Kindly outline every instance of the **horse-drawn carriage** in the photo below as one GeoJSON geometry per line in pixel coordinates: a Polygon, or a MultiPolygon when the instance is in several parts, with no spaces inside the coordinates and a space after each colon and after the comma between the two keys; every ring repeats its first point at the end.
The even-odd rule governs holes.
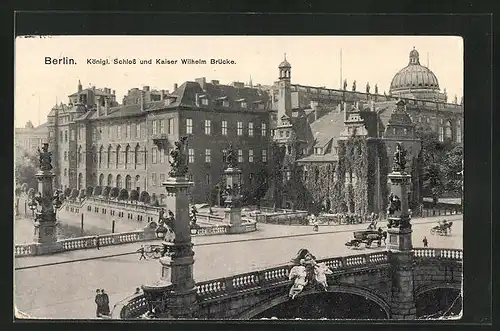
{"type": "Polygon", "coordinates": [[[388,233],[379,228],[378,230],[370,230],[354,231],[354,239],[350,240],[344,244],[349,247],[353,247],[358,248],[363,242],[367,248],[370,247],[373,242],[377,243],[377,247],[381,247],[383,240],[384,244],[388,233]]]}
{"type": "Polygon", "coordinates": [[[432,235],[437,234],[443,236],[447,236],[445,235],[451,234],[451,229],[453,222],[445,220],[442,221],[437,223],[439,224],[430,229],[430,232],[432,235]]]}

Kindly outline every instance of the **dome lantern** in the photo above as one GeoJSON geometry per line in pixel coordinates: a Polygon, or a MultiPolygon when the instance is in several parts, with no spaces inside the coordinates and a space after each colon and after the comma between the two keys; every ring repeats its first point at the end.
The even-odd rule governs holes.
{"type": "Polygon", "coordinates": [[[409,65],[420,65],[419,58],[419,54],[417,50],[416,50],[414,46],[413,49],[410,53],[409,56],[409,65]]]}

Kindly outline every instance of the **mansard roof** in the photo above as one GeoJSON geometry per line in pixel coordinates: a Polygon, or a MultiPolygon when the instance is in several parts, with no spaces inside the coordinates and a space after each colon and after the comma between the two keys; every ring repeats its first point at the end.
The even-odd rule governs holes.
{"type": "Polygon", "coordinates": [[[344,112],[331,111],[310,124],[311,131],[315,140],[314,146],[319,147],[323,147],[335,137],[339,137],[341,132],[344,127],[344,112]]]}

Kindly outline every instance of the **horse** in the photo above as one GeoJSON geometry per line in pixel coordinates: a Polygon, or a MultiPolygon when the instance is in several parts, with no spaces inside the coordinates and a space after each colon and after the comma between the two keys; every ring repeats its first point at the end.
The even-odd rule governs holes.
{"type": "Polygon", "coordinates": [[[301,293],[305,286],[308,284],[306,267],[302,266],[294,266],[291,270],[289,276],[289,280],[290,280],[294,279],[294,283],[289,292],[289,297],[294,300],[296,296],[300,293],[301,293]]]}
{"type": "Polygon", "coordinates": [[[314,273],[314,277],[316,282],[320,285],[321,285],[324,290],[327,291],[328,286],[326,276],[332,274],[333,272],[326,264],[322,262],[323,263],[319,263],[315,266],[314,273]]]}

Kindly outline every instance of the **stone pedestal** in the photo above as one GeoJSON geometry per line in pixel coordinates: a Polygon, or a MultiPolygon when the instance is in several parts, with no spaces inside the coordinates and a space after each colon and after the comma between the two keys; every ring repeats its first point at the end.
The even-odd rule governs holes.
{"type": "Polygon", "coordinates": [[[245,232],[245,226],[242,225],[241,208],[237,207],[229,207],[224,210],[224,221],[230,225],[230,227],[228,230],[228,234],[233,234],[245,232]]]}
{"type": "Polygon", "coordinates": [[[412,249],[412,240],[411,236],[412,232],[408,207],[408,197],[407,192],[411,176],[403,171],[393,172],[388,175],[391,183],[391,193],[395,196],[399,197],[401,204],[400,210],[396,211],[391,215],[388,215],[387,219],[388,223],[388,231],[387,249],[395,251],[404,251],[412,249]]]}
{"type": "Polygon", "coordinates": [[[225,203],[226,207],[224,211],[225,216],[224,219],[225,222],[230,225],[228,232],[229,234],[233,234],[245,232],[245,228],[242,224],[241,211],[241,200],[242,196],[240,195],[241,185],[240,176],[241,178],[241,170],[236,167],[228,167],[224,172],[225,179],[226,183],[226,192],[225,203]]]}
{"type": "Polygon", "coordinates": [[[163,183],[167,191],[167,205],[174,215],[173,229],[175,236],[173,242],[162,242],[166,250],[166,255],[159,260],[162,267],[162,272],[160,280],[152,284],[143,285],[142,287],[150,305],[150,311],[154,308],[158,317],[163,318],[172,318],[176,319],[191,318],[195,315],[197,310],[195,282],[193,276],[194,253],[192,247],[190,227],[189,208],[189,202],[188,198],[189,190],[193,183],[188,181],[185,177],[170,177],[167,181],[163,183]]]}

